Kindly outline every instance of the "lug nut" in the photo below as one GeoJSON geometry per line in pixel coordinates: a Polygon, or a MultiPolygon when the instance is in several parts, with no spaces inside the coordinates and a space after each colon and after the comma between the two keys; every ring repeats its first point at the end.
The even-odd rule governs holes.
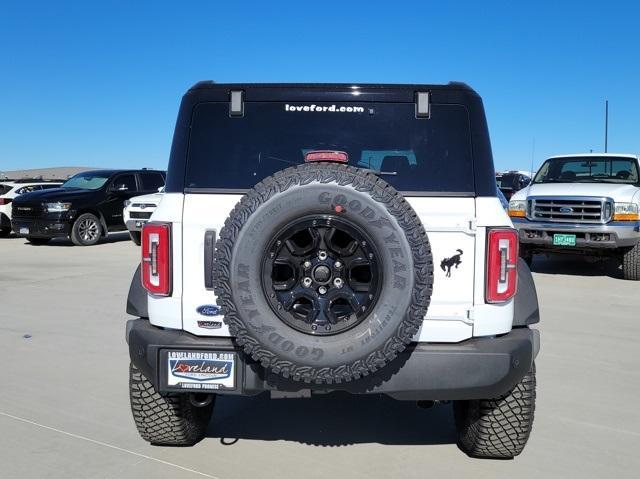
{"type": "Polygon", "coordinates": [[[318,290],[319,294],[323,295],[326,294],[327,290],[327,288],[323,286],[320,286],[318,290]]]}
{"type": "Polygon", "coordinates": [[[309,269],[312,265],[310,261],[305,261],[303,264],[303,265],[305,269],[309,269]]]}
{"type": "Polygon", "coordinates": [[[336,277],[333,282],[334,286],[338,288],[342,288],[343,286],[343,281],[341,278],[337,277],[336,277]]]}
{"type": "Polygon", "coordinates": [[[322,261],[326,260],[327,258],[327,252],[322,250],[318,252],[318,258],[322,261]]]}
{"type": "Polygon", "coordinates": [[[312,279],[309,277],[305,277],[304,279],[303,277],[302,283],[304,287],[310,287],[312,283],[312,279]]]}
{"type": "Polygon", "coordinates": [[[340,261],[336,261],[334,264],[334,266],[336,269],[340,269],[342,267],[342,263],[340,261]]]}

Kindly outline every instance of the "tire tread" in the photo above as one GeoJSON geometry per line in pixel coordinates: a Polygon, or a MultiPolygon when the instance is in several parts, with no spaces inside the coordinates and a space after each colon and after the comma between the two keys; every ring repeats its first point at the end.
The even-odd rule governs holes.
{"type": "Polygon", "coordinates": [[[456,421],[458,432],[458,444],[460,448],[472,457],[490,458],[513,458],[522,452],[527,442],[531,432],[534,418],[536,391],[535,364],[532,368],[512,390],[496,399],[462,401],[455,403],[456,421]]]}
{"type": "Polygon", "coordinates": [[[180,446],[190,446],[200,441],[205,435],[213,407],[213,403],[204,407],[195,407],[189,401],[187,394],[161,394],[157,392],[152,384],[134,365],[130,363],[130,380],[129,384],[131,408],[135,424],[141,437],[148,442],[155,445],[180,446]]]}

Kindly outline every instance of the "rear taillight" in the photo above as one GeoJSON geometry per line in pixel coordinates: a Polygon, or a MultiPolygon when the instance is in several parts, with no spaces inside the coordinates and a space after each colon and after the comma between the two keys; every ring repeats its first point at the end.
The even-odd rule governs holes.
{"type": "Polygon", "coordinates": [[[0,198],[0,206],[3,205],[7,205],[7,204],[11,203],[12,199],[6,198],[0,198]]]}
{"type": "Polygon", "coordinates": [[[141,264],[142,274],[142,283],[144,288],[151,294],[163,296],[170,296],[172,286],[171,269],[171,229],[170,224],[158,223],[148,223],[143,226],[142,233],[142,260],[141,264]]]}
{"type": "Polygon", "coordinates": [[[489,229],[487,236],[487,246],[486,301],[489,303],[498,303],[507,301],[515,295],[517,286],[518,237],[516,229],[504,228],[498,229],[489,229]]]}

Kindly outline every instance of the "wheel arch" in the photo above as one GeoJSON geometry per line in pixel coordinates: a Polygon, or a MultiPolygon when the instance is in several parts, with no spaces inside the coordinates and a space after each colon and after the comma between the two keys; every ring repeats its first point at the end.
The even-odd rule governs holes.
{"type": "Polygon", "coordinates": [[[514,301],[514,308],[513,327],[524,326],[540,322],[539,308],[536,287],[530,269],[525,261],[519,257],[517,266],[518,282],[518,289],[514,301]]]}
{"type": "Polygon", "coordinates": [[[148,318],[147,291],[142,287],[141,276],[141,266],[138,265],[130,284],[127,300],[126,311],[128,314],[142,318],[148,318]]]}
{"type": "Polygon", "coordinates": [[[74,222],[77,221],[78,217],[85,213],[89,213],[94,215],[98,217],[100,221],[102,228],[102,236],[106,236],[108,232],[107,224],[103,214],[97,209],[89,208],[82,208],[77,210],[77,213],[74,222]]]}

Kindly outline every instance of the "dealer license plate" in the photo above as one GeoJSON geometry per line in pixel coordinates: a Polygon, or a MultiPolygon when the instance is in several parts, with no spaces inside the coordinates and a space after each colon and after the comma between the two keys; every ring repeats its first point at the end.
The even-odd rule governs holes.
{"type": "Polygon", "coordinates": [[[553,245],[560,246],[576,246],[576,235],[572,234],[553,234],[553,245]]]}
{"type": "Polygon", "coordinates": [[[28,235],[29,233],[29,228],[25,227],[21,227],[20,229],[19,227],[19,233],[22,234],[28,235]]]}
{"type": "Polygon", "coordinates": [[[169,351],[167,355],[167,362],[168,386],[184,389],[201,390],[235,389],[236,363],[236,354],[227,352],[195,351],[169,351]]]}

